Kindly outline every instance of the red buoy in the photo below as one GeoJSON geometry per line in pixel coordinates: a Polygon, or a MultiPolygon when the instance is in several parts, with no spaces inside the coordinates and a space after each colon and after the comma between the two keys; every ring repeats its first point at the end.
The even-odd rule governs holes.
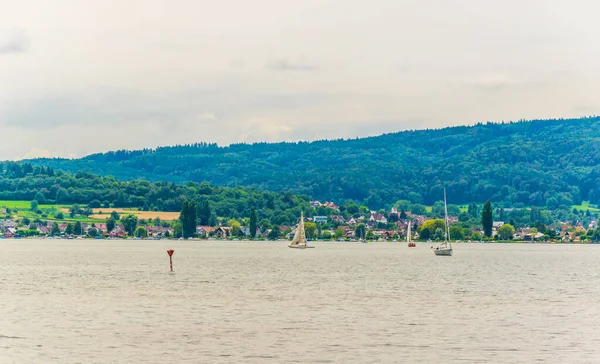
{"type": "Polygon", "coordinates": [[[174,250],[168,250],[167,252],[169,256],[170,262],[170,271],[173,272],[172,257],[174,253],[174,250]]]}

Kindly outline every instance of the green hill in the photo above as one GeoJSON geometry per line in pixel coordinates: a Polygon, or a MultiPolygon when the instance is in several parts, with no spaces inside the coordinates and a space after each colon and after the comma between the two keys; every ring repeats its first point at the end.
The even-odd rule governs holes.
{"type": "Polygon", "coordinates": [[[481,202],[490,199],[508,206],[529,205],[554,207],[579,204],[585,199],[596,205],[600,199],[600,117],[589,118],[478,124],[473,126],[399,132],[374,137],[345,140],[326,140],[313,142],[237,144],[224,147],[203,143],[134,151],[121,151],[91,155],[78,160],[56,159],[35,159],[28,163],[74,172],[84,171],[126,180],[145,179],[152,181],[195,182],[207,181],[219,186],[248,186],[264,190],[285,191],[308,195],[316,199],[340,202],[349,199],[365,203],[372,208],[384,207],[400,199],[430,205],[443,197],[442,187],[447,187],[449,203],[481,202]]]}

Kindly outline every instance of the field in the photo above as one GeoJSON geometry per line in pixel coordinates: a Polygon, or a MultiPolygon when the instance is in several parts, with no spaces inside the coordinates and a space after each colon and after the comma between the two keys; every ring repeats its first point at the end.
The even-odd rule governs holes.
{"type": "MultiPolygon", "coordinates": [[[[12,201],[0,200],[0,207],[4,207],[12,209],[17,209],[21,210],[26,209],[30,209],[31,205],[31,201],[12,201]]],[[[49,209],[57,207],[65,208],[69,208],[71,206],[65,205],[60,205],[60,206],[48,204],[39,204],[38,208],[43,209],[49,209]]]]}
{"type": "Polygon", "coordinates": [[[115,211],[122,216],[130,214],[137,216],[139,219],[143,219],[147,220],[152,219],[159,218],[164,221],[171,221],[179,219],[180,213],[178,212],[167,212],[145,211],[139,211],[135,209],[113,209],[109,208],[107,209],[93,209],[93,215],[90,216],[90,218],[103,220],[110,216],[111,212],[115,211]]]}
{"type": "Polygon", "coordinates": [[[78,215],[73,218],[69,217],[69,211],[72,205],[62,205],[40,204],[37,208],[43,211],[39,214],[31,210],[31,205],[30,201],[12,201],[0,200],[0,208],[7,208],[13,210],[9,215],[32,219],[41,218],[45,220],[62,221],[66,222],[71,221],[77,221],[90,223],[95,222],[103,222],[109,217],[111,212],[115,211],[120,215],[124,215],[131,214],[136,216],[140,219],[148,220],[158,218],[164,221],[173,221],[178,219],[181,213],[177,212],[138,211],[137,209],[109,208],[103,208],[93,209],[93,214],[88,217],[78,215]],[[55,216],[59,211],[63,213],[64,219],[56,219],[55,216]]]}
{"type": "Polygon", "coordinates": [[[573,205],[572,208],[575,208],[580,211],[590,211],[591,213],[595,213],[600,212],[600,208],[599,208],[596,206],[591,206],[589,203],[589,201],[583,201],[581,205],[573,205]]]}

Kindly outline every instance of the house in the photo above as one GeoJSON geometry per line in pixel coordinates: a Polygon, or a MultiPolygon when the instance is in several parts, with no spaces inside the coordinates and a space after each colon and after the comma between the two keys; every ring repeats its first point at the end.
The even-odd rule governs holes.
{"type": "Polygon", "coordinates": [[[166,236],[168,231],[170,236],[173,236],[173,229],[160,226],[148,226],[147,228],[148,236],[156,238],[162,237],[166,236]]]}
{"type": "Polygon", "coordinates": [[[98,231],[102,233],[107,233],[107,225],[104,223],[96,223],[95,226],[98,231]]]}
{"type": "Polygon", "coordinates": [[[339,211],[339,206],[332,202],[326,202],[321,205],[324,206],[335,211],[339,211]]]}
{"type": "MultiPolygon", "coordinates": [[[[250,228],[248,227],[242,227],[241,229],[242,235],[250,237],[251,235],[250,228]]],[[[260,230],[260,229],[257,228],[256,232],[256,236],[261,236],[262,234],[260,230]]],[[[281,226],[281,230],[284,231],[288,229],[290,227],[286,226],[281,226]]]]}
{"type": "Polygon", "coordinates": [[[383,214],[377,213],[372,213],[370,218],[369,221],[372,222],[387,224],[388,220],[387,219],[383,214]]]}
{"type": "Polygon", "coordinates": [[[215,237],[220,239],[229,237],[231,234],[231,228],[229,227],[218,226],[214,231],[214,233],[215,237]]]}
{"type": "Polygon", "coordinates": [[[334,215],[332,216],[331,217],[332,221],[338,223],[342,224],[345,223],[345,218],[343,216],[339,215],[334,215]]]}
{"type": "Polygon", "coordinates": [[[51,232],[51,227],[45,226],[38,226],[37,231],[42,235],[49,235],[51,232]]]}
{"type": "Polygon", "coordinates": [[[15,221],[11,220],[7,220],[2,224],[4,228],[16,228],[18,225],[15,221]]]}
{"type": "Polygon", "coordinates": [[[315,200],[314,201],[310,201],[311,206],[315,208],[318,207],[322,206],[321,205],[321,203],[319,201],[315,200]]]}
{"type": "Polygon", "coordinates": [[[15,235],[17,235],[17,229],[13,227],[5,227],[4,232],[4,237],[7,238],[14,238],[15,235]]]}
{"type": "Polygon", "coordinates": [[[313,216],[313,217],[312,221],[316,223],[327,223],[328,219],[327,216],[313,216]]]}
{"type": "Polygon", "coordinates": [[[353,218],[351,218],[348,222],[348,224],[352,226],[357,224],[357,221],[353,218]]]}
{"type": "Polygon", "coordinates": [[[119,238],[127,236],[127,234],[125,230],[123,225],[117,225],[109,234],[110,237],[113,238],[119,238]]]}
{"type": "Polygon", "coordinates": [[[196,229],[196,233],[198,237],[208,237],[210,233],[214,231],[215,229],[214,227],[206,226],[197,226],[196,229]]]}

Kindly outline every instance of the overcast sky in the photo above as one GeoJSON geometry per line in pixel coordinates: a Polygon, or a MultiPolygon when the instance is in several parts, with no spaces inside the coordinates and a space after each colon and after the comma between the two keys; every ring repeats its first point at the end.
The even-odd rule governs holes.
{"type": "Polygon", "coordinates": [[[401,130],[493,121],[582,116],[600,113],[600,2],[593,0],[293,0],[222,0],[218,1],[92,0],[0,0],[0,160],[44,156],[82,156],[94,152],[203,141],[225,144],[237,142],[304,140],[372,135],[401,130]]]}

